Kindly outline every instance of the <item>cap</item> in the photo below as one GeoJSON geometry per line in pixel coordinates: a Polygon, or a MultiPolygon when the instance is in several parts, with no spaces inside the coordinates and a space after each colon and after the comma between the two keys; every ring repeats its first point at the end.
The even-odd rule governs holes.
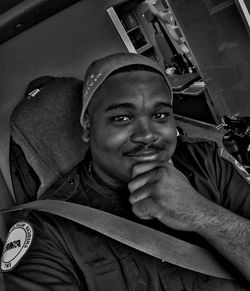
{"type": "Polygon", "coordinates": [[[172,102],[173,96],[170,84],[168,79],[165,73],[159,66],[156,62],[151,59],[139,54],[131,53],[116,53],[97,60],[92,63],[89,67],[87,71],[85,76],[85,80],[83,88],[83,99],[82,110],[80,120],[82,126],[83,124],[83,120],[85,112],[90,102],[92,97],[97,90],[107,78],[111,73],[121,68],[136,65],[143,65],[147,67],[151,68],[160,73],[164,78],[169,88],[171,95],[171,104],[172,102]]]}

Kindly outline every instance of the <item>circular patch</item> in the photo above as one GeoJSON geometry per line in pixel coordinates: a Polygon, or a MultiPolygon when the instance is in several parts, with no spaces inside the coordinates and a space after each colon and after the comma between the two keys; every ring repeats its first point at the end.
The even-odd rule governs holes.
{"type": "Polygon", "coordinates": [[[13,269],[19,262],[23,257],[28,250],[31,245],[33,238],[34,232],[32,226],[28,223],[23,221],[19,221],[21,222],[16,223],[10,230],[8,234],[7,239],[5,243],[1,260],[1,270],[4,271],[9,271],[13,269]]]}

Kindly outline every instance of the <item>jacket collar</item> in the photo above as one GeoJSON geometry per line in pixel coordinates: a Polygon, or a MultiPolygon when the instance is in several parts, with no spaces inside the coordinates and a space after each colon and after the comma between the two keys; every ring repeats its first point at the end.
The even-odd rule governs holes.
{"type": "Polygon", "coordinates": [[[52,199],[56,200],[56,199],[60,200],[65,201],[69,200],[76,192],[79,186],[80,182],[79,170],[82,165],[82,162],[81,162],[73,168],[65,175],[56,181],[56,183],[52,185],[49,189],[40,196],[39,199],[52,199]]]}

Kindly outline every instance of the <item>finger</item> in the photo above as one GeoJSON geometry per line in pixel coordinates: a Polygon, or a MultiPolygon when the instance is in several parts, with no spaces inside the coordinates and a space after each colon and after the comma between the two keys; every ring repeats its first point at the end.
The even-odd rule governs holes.
{"type": "Polygon", "coordinates": [[[157,163],[155,162],[145,162],[143,163],[139,163],[134,166],[133,165],[132,172],[132,178],[133,178],[143,173],[147,172],[151,170],[157,166],[157,163]]]}
{"type": "Polygon", "coordinates": [[[155,186],[154,184],[156,183],[151,183],[153,184],[147,184],[137,190],[130,195],[129,200],[132,205],[144,199],[146,199],[152,196],[154,187],[155,186]]]}
{"type": "Polygon", "coordinates": [[[131,194],[139,189],[148,183],[150,183],[155,182],[155,181],[157,178],[157,172],[158,172],[156,168],[155,169],[151,169],[151,170],[145,173],[142,173],[138,175],[132,180],[129,182],[128,187],[129,190],[131,194]]]}
{"type": "Polygon", "coordinates": [[[133,193],[145,185],[148,181],[148,176],[142,176],[144,177],[140,176],[140,177],[137,176],[136,178],[129,182],[128,187],[129,190],[131,194],[133,193]]]}
{"type": "Polygon", "coordinates": [[[142,200],[137,203],[133,205],[132,210],[133,212],[138,218],[143,219],[152,219],[155,217],[155,213],[157,213],[156,205],[151,198],[147,198],[147,199],[142,200]]]}

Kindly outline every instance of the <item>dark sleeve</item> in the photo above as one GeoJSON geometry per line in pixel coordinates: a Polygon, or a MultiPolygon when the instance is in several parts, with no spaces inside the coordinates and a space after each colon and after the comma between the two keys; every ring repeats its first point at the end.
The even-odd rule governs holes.
{"type": "Polygon", "coordinates": [[[3,276],[1,272],[0,274],[0,289],[1,291],[5,291],[4,283],[3,280],[3,276]]]}
{"type": "Polygon", "coordinates": [[[239,215],[249,219],[250,217],[250,175],[225,149],[221,148],[217,148],[216,153],[214,159],[214,164],[216,169],[217,183],[219,190],[222,195],[221,202],[222,206],[230,210],[239,215]]]}
{"type": "Polygon", "coordinates": [[[78,276],[77,271],[67,246],[65,239],[55,224],[51,223],[51,220],[56,218],[53,216],[32,212],[32,218],[26,216],[34,229],[34,238],[30,248],[15,268],[10,271],[3,273],[5,287],[6,291],[11,291],[15,290],[22,291],[43,291],[47,290],[56,291],[66,290],[71,291],[87,290],[86,284],[82,278],[78,276]]]}

